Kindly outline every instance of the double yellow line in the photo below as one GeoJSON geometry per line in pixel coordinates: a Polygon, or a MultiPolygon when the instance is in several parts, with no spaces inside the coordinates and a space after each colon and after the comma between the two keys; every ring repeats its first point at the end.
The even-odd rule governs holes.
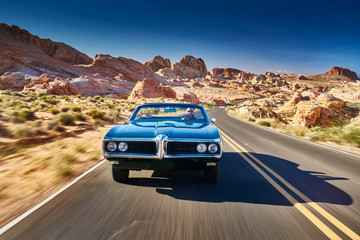
{"type": "Polygon", "coordinates": [[[228,143],[231,147],[259,173],[276,189],[308,219],[328,237],[331,239],[342,239],[333,231],[317,217],[304,206],[309,206],[319,213],[339,229],[352,239],[360,239],[360,236],[346,226],[328,212],[302,193],[288,182],[271,169],[257,158],[219,129],[224,141],[228,143]],[[283,184],[288,188],[306,203],[300,203],[287,191],[276,182],[273,178],[277,179],[277,180],[283,184]],[[258,165],[259,165],[273,176],[273,177],[263,171],[258,165]],[[255,162],[258,164],[257,166],[255,162]]]}

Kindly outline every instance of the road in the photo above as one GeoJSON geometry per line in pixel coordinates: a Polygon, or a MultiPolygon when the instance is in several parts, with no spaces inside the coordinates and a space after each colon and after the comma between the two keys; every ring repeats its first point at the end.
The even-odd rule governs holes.
{"type": "Polygon", "coordinates": [[[202,173],[189,171],[152,171],[130,172],[131,181],[127,184],[114,183],[111,176],[111,166],[106,162],[29,216],[1,235],[0,239],[12,240],[33,239],[40,240],[63,239],[214,239],[349,239],[358,239],[360,234],[360,157],[280,134],[231,118],[221,109],[214,109],[209,113],[217,119],[216,124],[223,133],[224,151],[220,167],[220,178],[218,184],[209,184],[202,182],[202,173]]]}

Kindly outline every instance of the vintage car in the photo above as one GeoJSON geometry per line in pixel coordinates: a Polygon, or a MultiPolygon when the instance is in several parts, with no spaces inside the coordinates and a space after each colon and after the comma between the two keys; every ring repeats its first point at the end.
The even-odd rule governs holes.
{"type": "Polygon", "coordinates": [[[204,170],[204,180],[208,182],[217,182],[219,174],[219,162],[222,155],[222,141],[218,129],[214,126],[215,118],[209,118],[205,110],[202,106],[194,104],[168,103],[151,103],[137,106],[127,123],[120,125],[114,126],[106,135],[103,140],[103,148],[104,156],[112,165],[112,169],[113,179],[118,182],[125,182],[129,179],[129,170],[168,170],[187,169],[204,170]]]}

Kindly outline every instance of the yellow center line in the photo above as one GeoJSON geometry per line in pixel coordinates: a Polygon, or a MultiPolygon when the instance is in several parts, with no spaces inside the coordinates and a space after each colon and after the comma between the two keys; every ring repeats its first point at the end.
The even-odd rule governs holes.
{"type": "Polygon", "coordinates": [[[303,200],[315,210],[328,220],[339,229],[347,235],[352,239],[360,239],[360,236],[350,229],[320,206],[305,195],[289,183],[257,158],[254,156],[244,148],[237,143],[222,131],[219,129],[222,135],[227,137],[232,143],[244,152],[245,152],[254,160],[265,169],[269,172],[282,183],[286,186],[303,200]]]}
{"type": "Polygon", "coordinates": [[[243,154],[241,150],[232,143],[234,141],[220,130],[223,136],[223,138],[230,146],[258,172],[276,189],[291,203],[306,217],[318,228],[330,239],[342,239],[334,232],[319,219],[293,197],[283,188],[277,183],[267,174],[245,155],[243,154]]]}

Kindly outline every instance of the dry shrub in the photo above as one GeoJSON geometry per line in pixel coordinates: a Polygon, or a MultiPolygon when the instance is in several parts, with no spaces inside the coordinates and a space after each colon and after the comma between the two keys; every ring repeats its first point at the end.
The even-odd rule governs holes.
{"type": "Polygon", "coordinates": [[[68,176],[74,173],[74,170],[73,165],[77,162],[77,158],[75,156],[68,154],[63,154],[65,155],[60,155],[56,166],[57,167],[57,171],[60,176],[68,176]]]}
{"type": "Polygon", "coordinates": [[[67,113],[60,113],[58,116],[58,120],[61,124],[66,125],[73,125],[75,120],[75,119],[74,115],[67,113]]]}

